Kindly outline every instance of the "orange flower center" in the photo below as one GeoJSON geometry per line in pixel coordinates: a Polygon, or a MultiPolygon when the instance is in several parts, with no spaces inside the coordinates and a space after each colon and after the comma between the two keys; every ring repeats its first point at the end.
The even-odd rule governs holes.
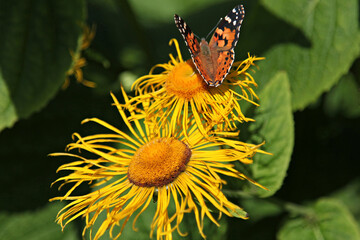
{"type": "Polygon", "coordinates": [[[161,138],[159,139],[155,139],[144,145],[137,150],[129,165],[128,172],[128,177],[129,181],[138,186],[145,187],[160,187],[168,184],[174,181],[178,175],[186,169],[186,165],[191,157],[191,150],[186,144],[181,141],[174,138],[161,138]]]}
{"type": "Polygon", "coordinates": [[[177,95],[179,97],[187,99],[191,99],[194,95],[200,92],[207,91],[208,87],[203,79],[197,71],[192,61],[189,59],[188,61],[179,63],[169,74],[165,86],[168,93],[177,95]]]}

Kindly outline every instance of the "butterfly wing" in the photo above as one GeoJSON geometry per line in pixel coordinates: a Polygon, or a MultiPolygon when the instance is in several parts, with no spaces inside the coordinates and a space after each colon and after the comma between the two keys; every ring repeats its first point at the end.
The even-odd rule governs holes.
{"type": "Polygon", "coordinates": [[[213,85],[217,86],[221,84],[229,72],[232,65],[234,61],[235,55],[234,49],[238,41],[240,32],[240,28],[242,23],[245,16],[245,12],[242,5],[238,5],[228,13],[228,14],[225,18],[221,20],[216,29],[211,39],[209,44],[210,48],[215,49],[219,55],[217,61],[217,69],[215,75],[215,79],[213,85]]]}
{"type": "Polygon", "coordinates": [[[199,42],[190,28],[185,22],[182,18],[175,14],[174,17],[175,23],[177,27],[182,35],[189,50],[193,61],[195,66],[200,74],[207,83],[210,79],[211,79],[207,73],[203,68],[203,64],[200,57],[200,46],[199,42]]]}
{"type": "Polygon", "coordinates": [[[192,57],[197,55],[200,51],[200,46],[198,41],[188,25],[185,22],[182,18],[175,14],[174,17],[175,23],[177,27],[182,35],[188,48],[190,52],[192,57]]]}

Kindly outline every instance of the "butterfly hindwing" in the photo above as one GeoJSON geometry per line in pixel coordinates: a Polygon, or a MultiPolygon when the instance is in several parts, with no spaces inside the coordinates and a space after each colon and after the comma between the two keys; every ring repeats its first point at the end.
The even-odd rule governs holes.
{"type": "Polygon", "coordinates": [[[219,54],[217,62],[218,62],[215,78],[213,85],[215,86],[219,86],[223,81],[228,74],[234,61],[235,55],[234,49],[230,49],[232,50],[218,52],[220,53],[219,54]]]}
{"type": "Polygon", "coordinates": [[[201,59],[198,54],[197,56],[192,56],[193,62],[196,68],[206,83],[209,85],[210,81],[211,83],[211,79],[210,77],[203,67],[204,65],[201,60],[201,59]]]}

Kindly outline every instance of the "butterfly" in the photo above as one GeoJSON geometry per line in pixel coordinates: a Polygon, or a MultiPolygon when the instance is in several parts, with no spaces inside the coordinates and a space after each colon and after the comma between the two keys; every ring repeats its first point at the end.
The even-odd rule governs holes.
{"type": "Polygon", "coordinates": [[[175,23],[177,27],[182,35],[189,50],[193,61],[198,71],[206,83],[210,86],[218,87],[221,84],[229,72],[234,61],[235,53],[234,49],[239,39],[240,29],[242,23],[245,16],[245,13],[243,5],[238,5],[229,12],[224,18],[220,20],[209,43],[203,37],[200,42],[200,43],[184,20],[176,14],[174,16],[175,23]]]}

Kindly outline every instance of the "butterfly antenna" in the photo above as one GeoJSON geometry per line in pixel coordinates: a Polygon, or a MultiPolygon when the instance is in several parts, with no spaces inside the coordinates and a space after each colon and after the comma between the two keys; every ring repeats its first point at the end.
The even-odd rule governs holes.
{"type": "Polygon", "coordinates": [[[207,40],[208,38],[209,37],[211,33],[213,33],[216,28],[217,28],[219,24],[222,20],[222,18],[220,18],[216,25],[215,25],[211,31],[210,31],[206,37],[207,40]]]}
{"type": "Polygon", "coordinates": [[[193,33],[196,38],[200,40],[202,39],[194,33],[193,33]]]}

